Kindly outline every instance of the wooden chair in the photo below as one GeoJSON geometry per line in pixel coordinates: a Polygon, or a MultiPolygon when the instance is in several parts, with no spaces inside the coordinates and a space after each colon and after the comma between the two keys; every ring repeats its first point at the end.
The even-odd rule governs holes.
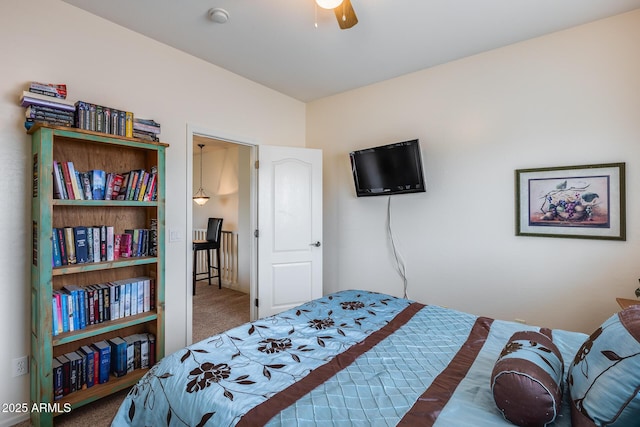
{"type": "Polygon", "coordinates": [[[207,227],[206,240],[193,240],[193,295],[196,295],[196,283],[198,276],[207,275],[209,285],[211,285],[211,279],[217,277],[218,279],[219,289],[221,289],[220,260],[220,248],[223,218],[209,218],[207,227]],[[203,272],[197,272],[197,259],[198,251],[206,251],[207,257],[207,271],[203,272]],[[212,267],[211,260],[211,251],[215,249],[217,265],[212,267]],[[212,275],[212,270],[217,270],[217,275],[212,275]]]}

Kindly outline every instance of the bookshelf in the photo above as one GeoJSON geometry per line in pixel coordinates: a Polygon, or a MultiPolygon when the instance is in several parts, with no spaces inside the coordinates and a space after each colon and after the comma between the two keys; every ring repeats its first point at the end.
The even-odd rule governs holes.
{"type": "Polygon", "coordinates": [[[82,406],[135,384],[148,369],[137,369],[121,377],[111,376],[108,382],[70,393],[54,401],[53,370],[53,358],[101,340],[141,333],[152,333],[155,337],[155,361],[164,357],[164,289],[165,273],[164,254],[165,192],[164,185],[166,144],[65,127],[36,125],[29,130],[32,142],[32,213],[31,312],[30,405],[50,404],[47,410],[31,412],[31,425],[53,425],[53,418],[66,410],[82,406]],[[155,283],[155,307],[148,311],[91,325],[69,332],[53,334],[52,293],[68,285],[87,286],[142,276],[152,278],[155,283]],[[54,228],[111,224],[117,234],[133,228],[149,228],[150,219],[157,219],[157,255],[123,258],[107,261],[53,266],[53,251],[52,234],[54,228]],[[87,171],[95,169],[118,172],[157,167],[157,198],[151,201],[97,200],[79,200],[55,199],[53,195],[53,160],[73,162],[76,170],[87,171]]]}

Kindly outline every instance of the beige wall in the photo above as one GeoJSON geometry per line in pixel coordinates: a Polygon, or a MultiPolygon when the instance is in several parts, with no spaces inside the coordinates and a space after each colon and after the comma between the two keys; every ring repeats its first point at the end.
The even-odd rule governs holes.
{"type": "Polygon", "coordinates": [[[640,276],[640,194],[637,187],[640,181],[640,10],[485,53],[310,103],[307,108],[307,146],[324,149],[324,248],[324,276],[325,292],[349,288],[362,288],[402,295],[402,282],[394,270],[386,232],[387,197],[355,198],[348,155],[353,150],[419,137],[422,147],[428,190],[424,194],[392,196],[392,228],[407,265],[409,298],[508,320],[523,319],[529,323],[589,332],[616,310],[615,296],[632,297],[640,276]],[[521,168],[627,162],[627,242],[514,236],[514,170],[521,168]]]}
{"type": "MultiPolygon", "coordinates": [[[[28,402],[28,376],[11,378],[10,360],[30,353],[30,306],[29,277],[30,227],[29,172],[30,143],[23,126],[24,110],[17,101],[30,80],[67,84],[71,101],[84,100],[132,111],[140,117],[152,118],[162,124],[161,139],[171,145],[167,152],[167,204],[166,227],[181,233],[184,240],[168,244],[166,258],[166,351],[171,352],[186,344],[186,321],[187,295],[190,288],[186,259],[189,252],[187,223],[188,205],[191,201],[191,178],[186,172],[191,160],[191,140],[187,141],[187,125],[195,126],[260,144],[304,146],[305,105],[300,102],[82,11],[58,0],[3,0],[0,15],[0,39],[2,56],[0,63],[0,159],[3,171],[0,187],[0,230],[6,244],[0,245],[0,323],[2,327],[2,343],[0,351],[0,403],[28,402]]],[[[0,425],[8,425],[22,415],[1,413],[0,425]]]]}

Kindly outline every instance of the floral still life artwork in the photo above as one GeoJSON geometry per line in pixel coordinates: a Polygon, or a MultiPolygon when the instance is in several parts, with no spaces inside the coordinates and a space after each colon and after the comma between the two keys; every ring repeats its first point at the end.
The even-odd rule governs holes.
{"type": "Polygon", "coordinates": [[[544,226],[597,227],[608,227],[610,223],[609,210],[609,176],[594,176],[590,177],[535,179],[530,180],[529,223],[544,226]]]}
{"type": "Polygon", "coordinates": [[[541,168],[516,170],[516,235],[552,237],[564,237],[625,240],[625,163],[620,163],[607,164],[541,168]]]}

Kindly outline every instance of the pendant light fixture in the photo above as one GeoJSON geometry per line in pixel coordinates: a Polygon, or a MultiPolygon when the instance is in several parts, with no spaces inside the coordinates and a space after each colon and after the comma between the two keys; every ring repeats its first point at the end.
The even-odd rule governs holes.
{"type": "Polygon", "coordinates": [[[343,0],[316,0],[317,5],[325,9],[334,9],[340,5],[341,3],[342,5],[343,0]]]}
{"type": "Polygon", "coordinates": [[[205,193],[202,186],[202,157],[203,159],[202,150],[205,144],[198,144],[200,151],[200,187],[196,193],[193,197],[194,202],[200,206],[205,205],[210,198],[205,193]]]}

